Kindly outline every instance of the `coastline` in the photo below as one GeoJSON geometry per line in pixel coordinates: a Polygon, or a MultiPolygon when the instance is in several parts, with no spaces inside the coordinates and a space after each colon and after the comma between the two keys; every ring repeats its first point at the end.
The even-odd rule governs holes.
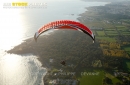
{"type": "MultiPolygon", "coordinates": [[[[38,52],[40,52],[35,50],[34,51],[35,47],[32,46],[38,46],[37,48],[41,46],[35,45],[38,44],[40,45],[42,42],[44,37],[44,39],[49,35],[44,35],[46,36],[41,36],[38,42],[36,43],[33,38],[31,38],[24,40],[24,42],[19,45],[14,47],[14,48],[6,52],[9,53],[13,53],[22,55],[23,54],[30,53],[39,57],[37,59],[42,63],[42,67],[46,68],[48,73],[49,68],[50,69],[52,68],[48,65],[50,64],[46,64],[48,63],[44,61],[41,57],[38,52]],[[30,49],[23,50],[29,45],[30,45],[29,48],[30,49]]],[[[84,8],[88,11],[82,12],[84,13],[79,14],[79,18],[78,16],[77,19],[79,22],[82,22],[83,17],[87,14],[85,13],[89,11],[88,8],[90,7],[86,7],[84,8]]],[[[44,85],[48,85],[46,81],[47,81],[48,77],[47,75],[44,75],[43,78],[44,85]]],[[[94,5],[93,7],[95,7],[94,5]]]]}
{"type": "MultiPolygon", "coordinates": [[[[25,41],[20,44],[16,46],[12,49],[5,52],[12,54],[16,54],[20,55],[31,54],[37,56],[38,61],[40,61],[42,65],[41,67],[45,68],[46,70],[46,74],[47,72],[50,68],[48,64],[40,59],[43,59],[38,55],[39,53],[38,52],[33,50],[32,46],[33,48],[33,45],[36,45],[37,44],[34,40],[33,38],[28,38],[30,39],[23,40],[25,41]],[[29,48],[32,48],[32,50],[30,49],[28,49],[32,51],[30,52],[26,49],[27,50],[22,50],[25,49],[28,45],[30,45],[29,48]]],[[[46,79],[46,75],[47,74],[43,75],[43,79],[42,80],[44,81],[41,81],[45,84],[43,85],[48,85],[44,83],[46,82],[44,82],[46,79]]],[[[41,38],[43,37],[42,35],[41,38]]],[[[40,42],[40,39],[39,40],[40,42]]]]}
{"type": "MultiPolygon", "coordinates": [[[[22,55],[30,53],[30,49],[31,50],[31,54],[38,56],[37,60],[38,59],[42,64],[42,67],[46,68],[47,72],[51,69],[51,68],[46,61],[42,60],[45,58],[41,57],[42,56],[40,53],[40,56],[38,51],[35,51],[38,49],[34,49],[36,48],[32,46],[39,46],[37,48],[41,47],[40,46],[40,42],[41,44],[45,38],[49,36],[50,35],[44,35],[46,36],[41,36],[38,42],[35,42],[33,38],[31,38],[24,40],[24,42],[17,46],[16,46],[12,49],[6,52],[8,53],[12,53],[22,55]],[[29,49],[26,49],[27,46],[29,46],[29,49]]],[[[87,9],[91,7],[86,7],[84,8],[88,11],[83,12],[83,13],[79,14],[79,17],[77,17],[77,19],[79,22],[83,22],[78,18],[82,17],[84,17],[84,13],[85,14],[90,10],[87,9]]],[[[48,77],[49,79],[48,75],[43,75],[43,79],[44,85],[48,85],[48,77]]]]}
{"type": "MultiPolygon", "coordinates": [[[[14,52],[12,51],[13,54],[15,52],[15,53],[24,54],[24,53],[33,53],[34,55],[38,56],[38,60],[42,63],[42,67],[45,67],[47,69],[47,73],[51,69],[51,65],[49,66],[50,63],[48,63],[49,59],[52,58],[47,55],[46,55],[46,52],[43,52],[43,51],[52,51],[50,50],[51,49],[50,47],[54,48],[54,49],[51,50],[54,50],[55,48],[54,47],[56,47],[54,45],[50,44],[50,42],[48,42],[48,41],[50,41],[50,40],[48,40],[48,38],[51,35],[41,36],[41,37],[39,37],[40,39],[38,40],[37,44],[36,42],[35,43],[33,38],[27,39],[27,40],[25,40],[24,44],[21,44],[20,46],[17,46],[15,47],[14,52]],[[46,46],[46,44],[45,43],[48,43],[49,45],[46,46]],[[45,48],[48,47],[47,49],[44,49],[45,48]],[[50,45],[50,47],[48,47],[50,45]],[[27,46],[29,47],[27,48],[27,46]],[[44,55],[46,55],[45,57],[44,55]],[[48,57],[46,58],[46,57],[48,57]],[[47,42],[46,41],[47,41],[47,42]],[[49,50],[48,49],[49,49],[49,50]],[[42,53],[43,52],[43,53],[42,53]],[[44,54],[45,53],[45,54],[44,54]],[[46,59],[45,58],[46,58],[46,59]],[[48,59],[47,59],[48,58],[48,59]]],[[[93,10],[90,9],[89,10],[87,9],[88,11],[85,11],[84,13],[80,14],[80,17],[76,18],[79,19],[80,22],[84,24],[87,24],[90,21],[86,22],[88,20],[90,19],[91,20],[91,18],[87,18],[89,16],[89,12],[92,12],[93,10]],[[88,16],[86,16],[87,14],[88,16]],[[86,20],[84,20],[86,18],[86,20]],[[82,20],[82,19],[84,19],[82,20]]],[[[43,80],[44,81],[44,85],[48,85],[48,81],[52,80],[52,78],[50,76],[46,74],[46,75],[44,75],[43,80]]],[[[55,44],[55,41],[54,40],[56,40],[57,38],[55,39],[54,37],[54,40],[51,40],[54,41],[55,44]]],[[[56,34],[56,33],[52,32],[52,34],[56,34]]],[[[51,55],[53,54],[50,54],[50,52],[47,53],[51,55]]],[[[60,36],[58,33],[57,36],[60,36]]],[[[91,7],[87,7],[87,8],[91,8],[91,7]]],[[[90,15],[90,17],[93,15],[90,15]]],[[[56,43],[56,44],[59,44],[59,43],[56,43]]],[[[65,45],[67,47],[65,42],[65,45]]],[[[56,58],[55,56],[52,56],[56,58]]],[[[106,59],[106,61],[109,61],[106,59]]],[[[101,63],[103,60],[101,60],[101,63]]],[[[102,77],[102,79],[105,77],[102,77]]],[[[55,51],[53,51],[54,53],[55,51]]],[[[106,70],[105,72],[107,72],[106,70]]],[[[92,7],[93,8],[94,6],[92,7]]],[[[92,20],[95,21],[95,20],[92,20]]],[[[54,68],[52,69],[53,70],[54,68]]],[[[61,40],[61,41],[63,41],[61,40]]],[[[58,50],[56,49],[56,50],[58,50]]],[[[61,56],[61,57],[63,57],[61,56]]],[[[111,70],[109,69],[109,70],[111,70]]],[[[94,14],[94,13],[93,13],[94,14]]],[[[96,16],[97,17],[97,16],[96,16]]],[[[96,22],[97,23],[97,22],[96,22]]],[[[88,26],[88,25],[87,25],[88,26]]],[[[90,26],[91,27],[91,26],[90,26]]],[[[62,32],[63,33],[63,32],[62,32]]],[[[52,35],[53,36],[53,35],[52,35]]],[[[59,38],[59,37],[58,37],[59,38]]],[[[63,48],[64,48],[64,47],[63,48]]],[[[62,54],[62,53],[61,54],[62,54]]],[[[68,54],[69,55],[69,54],[68,54]]],[[[58,56],[57,56],[58,57],[58,56]]],[[[114,57],[113,58],[114,58],[114,57]]],[[[58,61],[58,60],[57,60],[58,61]]],[[[54,66],[55,67],[55,66],[54,66]]],[[[81,68],[81,67],[80,68],[81,68]]],[[[56,68],[57,69],[57,68],[56,68]]],[[[104,70],[103,70],[104,71],[104,70]]],[[[105,74],[104,74],[105,75],[105,74]]],[[[113,76],[114,77],[114,76],[113,76]]]]}

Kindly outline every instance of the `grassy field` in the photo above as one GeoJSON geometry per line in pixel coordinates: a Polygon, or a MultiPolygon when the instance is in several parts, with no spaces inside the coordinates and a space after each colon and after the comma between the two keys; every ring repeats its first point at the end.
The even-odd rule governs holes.
{"type": "Polygon", "coordinates": [[[108,73],[106,73],[106,77],[110,78],[111,79],[113,84],[117,83],[118,82],[122,83],[121,82],[121,81],[112,75],[108,73]]]}
{"type": "Polygon", "coordinates": [[[130,57],[130,45],[129,46],[125,46],[121,48],[126,51],[130,57]]]}
{"type": "Polygon", "coordinates": [[[104,31],[107,33],[117,33],[117,31],[104,31]]]}
{"type": "Polygon", "coordinates": [[[114,25],[112,24],[105,24],[104,28],[107,29],[115,29],[114,25]]]}
{"type": "Polygon", "coordinates": [[[102,81],[105,76],[111,79],[113,84],[118,83],[116,82],[121,82],[121,81],[112,75],[108,73],[105,73],[105,75],[103,70],[101,71],[96,71],[99,72],[99,75],[94,75],[96,76],[92,75],[81,76],[83,77],[79,78],[80,82],[80,85],[102,85],[102,81]]]}
{"type": "Polygon", "coordinates": [[[104,31],[108,34],[106,35],[118,35],[118,32],[116,31],[104,31]]]}
{"type": "Polygon", "coordinates": [[[104,31],[96,31],[99,37],[100,36],[104,36],[105,35],[104,31]]]}
{"type": "Polygon", "coordinates": [[[104,40],[110,42],[116,42],[115,38],[105,37],[96,37],[96,39],[104,40]]]}
{"type": "Polygon", "coordinates": [[[125,47],[127,46],[123,47],[123,48],[130,56],[130,46],[125,47]]]}
{"type": "Polygon", "coordinates": [[[125,29],[123,28],[119,28],[116,30],[121,31],[127,31],[126,27],[125,29]]]}
{"type": "Polygon", "coordinates": [[[130,61],[126,61],[127,68],[129,71],[130,73],[130,61]]]}
{"type": "Polygon", "coordinates": [[[110,36],[115,36],[119,34],[115,33],[116,34],[113,33],[108,33],[110,34],[106,34],[110,36]]]}
{"type": "Polygon", "coordinates": [[[105,31],[116,31],[116,29],[105,29],[105,31]]]}
{"type": "Polygon", "coordinates": [[[126,27],[122,25],[118,25],[115,27],[120,28],[124,28],[126,27]]]}
{"type": "Polygon", "coordinates": [[[122,48],[126,51],[130,51],[130,46],[125,46],[122,48]]]}
{"type": "Polygon", "coordinates": [[[126,31],[128,28],[124,26],[116,26],[118,31],[126,31]]]}
{"type": "Polygon", "coordinates": [[[126,32],[120,32],[124,35],[130,35],[130,32],[124,31],[126,32]]]}
{"type": "Polygon", "coordinates": [[[126,68],[124,69],[130,72],[130,60],[126,59],[124,59],[124,65],[122,65],[126,68]]]}
{"type": "Polygon", "coordinates": [[[83,23],[87,26],[90,27],[94,27],[101,28],[105,26],[101,21],[98,21],[94,20],[92,24],[92,22],[87,22],[87,21],[83,23]]]}
{"type": "Polygon", "coordinates": [[[99,72],[99,75],[90,75],[82,76],[80,79],[79,77],[80,83],[80,85],[102,85],[102,80],[104,77],[105,76],[103,71],[96,71],[99,72]]]}
{"type": "Polygon", "coordinates": [[[123,19],[122,21],[125,23],[130,24],[130,20],[128,19],[123,19]]]}

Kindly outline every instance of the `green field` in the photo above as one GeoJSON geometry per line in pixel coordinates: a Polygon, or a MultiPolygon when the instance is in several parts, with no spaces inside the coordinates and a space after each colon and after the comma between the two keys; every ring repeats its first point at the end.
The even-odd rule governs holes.
{"type": "Polygon", "coordinates": [[[103,79],[105,76],[111,79],[113,84],[117,83],[118,82],[122,83],[121,82],[121,81],[109,73],[104,73],[103,69],[101,72],[101,70],[99,71],[95,71],[100,73],[98,74],[100,75],[91,75],[81,76],[81,78],[79,78],[80,82],[80,85],[102,85],[103,79]]]}
{"type": "Polygon", "coordinates": [[[100,21],[98,21],[94,20],[92,24],[92,22],[87,22],[87,21],[83,23],[89,27],[94,27],[92,26],[99,28],[105,27],[104,26],[104,24],[100,21]]]}
{"type": "Polygon", "coordinates": [[[130,61],[126,61],[127,68],[130,72],[130,61]]]}
{"type": "Polygon", "coordinates": [[[126,51],[130,51],[130,47],[125,47],[124,50],[126,51]]]}
{"type": "Polygon", "coordinates": [[[82,76],[80,79],[79,77],[80,83],[80,85],[102,85],[102,80],[104,77],[105,76],[103,71],[96,71],[99,72],[99,75],[90,75],[82,76]]]}
{"type": "Polygon", "coordinates": [[[105,24],[105,27],[103,28],[108,29],[115,29],[114,25],[112,24],[105,24]]]}
{"type": "Polygon", "coordinates": [[[117,31],[104,31],[107,33],[117,33],[117,31]]]}
{"type": "Polygon", "coordinates": [[[106,73],[106,76],[111,79],[113,84],[117,83],[118,82],[122,83],[121,82],[121,81],[112,75],[108,73],[106,73]]]}
{"type": "Polygon", "coordinates": [[[124,31],[126,32],[120,32],[124,35],[130,35],[130,32],[124,31]]]}
{"type": "Polygon", "coordinates": [[[126,27],[125,29],[123,28],[119,28],[116,30],[121,31],[127,31],[126,27]]]}
{"type": "Polygon", "coordinates": [[[116,26],[117,28],[117,30],[122,31],[126,31],[128,28],[124,26],[116,26]]]}
{"type": "Polygon", "coordinates": [[[124,65],[122,65],[126,68],[124,69],[130,72],[130,60],[129,59],[125,59],[124,61],[124,65]]]}
{"type": "Polygon", "coordinates": [[[117,29],[105,29],[105,31],[115,31],[117,29]]]}
{"type": "Polygon", "coordinates": [[[124,28],[126,27],[122,25],[118,25],[114,27],[120,28],[124,28]]]}
{"type": "Polygon", "coordinates": [[[130,57],[130,45],[127,46],[123,46],[122,49],[126,51],[130,57]]]}
{"type": "Polygon", "coordinates": [[[123,48],[130,56],[130,46],[126,47],[123,47],[123,48]]]}
{"type": "Polygon", "coordinates": [[[105,37],[96,37],[96,39],[104,40],[110,42],[116,42],[115,38],[105,37]]]}
{"type": "Polygon", "coordinates": [[[121,20],[124,22],[128,24],[130,24],[130,20],[129,19],[127,20],[121,20]]]}
{"type": "Polygon", "coordinates": [[[125,71],[129,71],[130,73],[130,59],[123,59],[123,66],[125,71]]]}
{"type": "Polygon", "coordinates": [[[104,36],[105,35],[104,31],[96,31],[99,36],[104,36]]]}
{"type": "Polygon", "coordinates": [[[104,31],[108,34],[106,35],[118,35],[118,32],[116,31],[104,31]]]}
{"type": "Polygon", "coordinates": [[[106,34],[110,36],[115,36],[119,34],[115,33],[111,34],[113,33],[108,33],[110,34],[106,34]]]}

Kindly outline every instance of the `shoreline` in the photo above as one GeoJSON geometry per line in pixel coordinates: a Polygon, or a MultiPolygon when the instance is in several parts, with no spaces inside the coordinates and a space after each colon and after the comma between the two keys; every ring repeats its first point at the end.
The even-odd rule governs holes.
{"type": "MultiPolygon", "coordinates": [[[[14,53],[22,55],[22,54],[25,54],[29,52],[25,52],[25,51],[23,51],[22,47],[25,47],[31,43],[32,45],[30,46],[36,45],[33,38],[30,38],[22,41],[25,41],[19,45],[14,47],[14,48],[8,51],[7,51],[7,53],[10,53],[10,52],[13,53],[12,51],[14,51],[14,53]],[[16,50],[13,50],[13,49],[16,49],[16,50]],[[20,51],[23,51],[23,52],[20,52],[20,51]],[[25,43],[26,45],[24,45],[25,43]],[[17,51],[17,50],[19,50],[17,51]],[[12,50],[12,51],[11,51],[12,50]]],[[[38,55],[38,58],[37,57],[38,61],[40,61],[42,65],[41,67],[46,68],[47,71],[46,72],[48,72],[49,69],[51,69],[51,67],[46,62],[44,62],[41,59],[40,55],[38,55]]],[[[88,10],[89,7],[85,7],[86,11],[80,14],[78,16],[80,16],[76,18],[79,22],[83,22],[81,21],[81,18],[83,18],[85,13],[86,14],[86,12],[88,12],[89,10],[88,10]]],[[[46,77],[48,76],[46,74],[45,75],[43,75],[43,83],[44,83],[44,85],[49,85],[46,83],[46,77]]],[[[37,56],[38,52],[32,51],[32,54],[37,56]]],[[[42,37],[44,37],[44,36],[41,36],[41,39],[42,39],[42,37]]],[[[95,6],[92,6],[92,7],[95,7],[95,6]]],[[[45,35],[45,36],[48,36],[48,35],[45,35]]],[[[38,42],[38,43],[41,43],[41,42],[38,42]]],[[[40,39],[39,40],[40,40],[40,39]]],[[[29,47],[30,48],[30,47],[29,47]]],[[[33,50],[33,49],[32,49],[33,50]]]]}
{"type": "MultiPolygon", "coordinates": [[[[19,46],[14,47],[18,49],[14,50],[17,53],[21,54],[25,52],[25,53],[31,52],[32,53],[37,56],[39,57],[37,59],[41,62],[42,66],[40,67],[44,67],[48,70],[45,72],[49,73],[50,72],[54,72],[51,70],[57,69],[55,70],[59,70],[58,65],[59,64],[52,63],[56,65],[52,65],[53,66],[52,68],[50,63],[49,64],[49,59],[54,58],[56,58],[57,61],[58,62],[59,62],[59,58],[56,57],[59,57],[59,55],[58,56],[56,55],[57,56],[53,55],[51,58],[50,55],[54,54],[50,52],[46,52],[49,54],[47,55],[45,51],[51,51],[55,53],[56,51],[57,53],[57,49],[54,48],[56,47],[55,44],[52,44],[53,43],[59,44],[61,43],[55,42],[55,39],[59,40],[57,38],[53,37],[52,37],[53,35],[50,37],[54,40],[52,40],[52,43],[49,43],[47,38],[49,38],[47,37],[51,35],[45,35],[47,36],[41,36],[37,43],[35,43],[33,38],[32,38],[25,40],[25,43],[20,45],[22,46],[21,47],[19,46]],[[48,43],[48,48],[46,45],[43,44],[45,44],[48,43]],[[23,52],[19,52],[21,51],[23,50],[23,51],[23,52]],[[25,49],[25,48],[27,47],[27,49],[25,49]],[[37,49],[34,48],[37,47],[37,49]],[[29,49],[28,47],[27,46],[29,46],[29,49]],[[42,42],[42,46],[41,44],[42,42]],[[31,43],[31,47],[30,45],[31,43]],[[26,50],[24,51],[24,49],[26,50]],[[55,49],[52,49],[53,48],[55,49]],[[50,50],[51,49],[53,50],[50,50]],[[18,50],[20,51],[17,51],[18,50]],[[47,56],[44,56],[45,55],[47,56]]],[[[87,22],[85,22],[89,19],[87,17],[93,17],[93,15],[96,13],[92,13],[93,14],[92,16],[89,14],[92,14],[89,12],[93,12],[94,11],[90,9],[89,10],[84,12],[85,13],[80,14],[78,18],[77,16],[77,20],[80,19],[83,21],[78,20],[82,23],[87,24],[87,22]],[[87,18],[86,21],[83,19],[87,18]],[[86,16],[87,15],[89,16],[86,16]]],[[[44,76],[43,74],[43,79],[44,85],[48,85],[48,81],[50,81],[54,78],[51,78],[55,76],[50,76],[46,74],[44,76]]],[[[57,36],[59,36],[61,35],[54,32],[52,32],[52,34],[57,34],[57,36]]],[[[65,45],[66,46],[62,48],[64,48],[68,47],[67,46],[66,42],[65,44],[63,46],[65,45]]],[[[103,60],[104,62],[104,59],[101,60],[101,58],[99,58],[101,63],[103,60]]],[[[112,65],[111,68],[109,68],[110,71],[111,69],[112,68],[114,67],[112,65]]],[[[82,69],[82,67],[79,67],[79,69],[82,69]]],[[[62,56],[63,58],[63,55],[60,55],[61,58],[62,56]]],[[[104,72],[108,72],[106,71],[103,69],[104,72]]],[[[115,59],[113,58],[111,59],[109,60],[111,60],[115,59]]],[[[90,8],[92,7],[88,7],[86,8],[90,8]]],[[[61,39],[63,38],[57,37],[61,39]]],[[[62,54],[62,50],[60,53],[62,54]]],[[[107,58],[105,60],[108,61],[107,58]]],[[[60,33],[63,34],[63,33],[64,32],[60,33]]],[[[68,53],[67,57],[69,55],[68,53]]],[[[94,5],[92,8],[93,9],[94,5]]],[[[79,54],[78,57],[80,56],[79,54]]],[[[78,65],[80,64],[75,64],[78,65]]],[[[105,73],[104,75],[106,76],[105,73]]],[[[104,78],[103,76],[102,79],[104,78]]],[[[95,21],[94,19],[93,21],[95,21]]],[[[63,41],[65,42],[67,41],[63,41]]],[[[84,44],[83,42],[82,44],[84,44]]],[[[74,57],[76,57],[75,55],[74,57]]],[[[107,64],[109,64],[108,62],[107,64]]],[[[120,70],[119,68],[118,70],[120,70]]],[[[113,74],[112,76],[114,76],[113,74]]],[[[100,82],[102,82],[101,80],[100,82]]],[[[86,41],[85,42],[86,44],[86,41]]],[[[84,60],[84,57],[83,58],[84,60]]],[[[120,59],[119,60],[120,62],[120,59]]],[[[116,64],[115,65],[116,67],[116,64]]],[[[120,64],[119,65],[120,67],[120,64]]]]}

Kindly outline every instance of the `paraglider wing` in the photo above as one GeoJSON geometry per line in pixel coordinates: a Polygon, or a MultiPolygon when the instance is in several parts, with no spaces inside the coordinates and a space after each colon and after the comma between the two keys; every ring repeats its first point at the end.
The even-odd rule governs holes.
{"type": "Polygon", "coordinates": [[[95,37],[91,30],[87,27],[79,22],[68,20],[62,20],[58,21],[52,22],[43,26],[35,33],[34,38],[36,42],[37,40],[37,39],[40,35],[41,34],[49,30],[54,29],[69,29],[78,30],[84,32],[84,33],[89,35],[94,41],[95,39],[95,37]]]}

